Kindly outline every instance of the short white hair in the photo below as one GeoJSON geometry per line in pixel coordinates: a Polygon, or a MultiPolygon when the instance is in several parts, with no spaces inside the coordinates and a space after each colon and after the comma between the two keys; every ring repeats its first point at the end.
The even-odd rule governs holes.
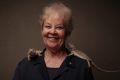
{"type": "Polygon", "coordinates": [[[50,16],[56,14],[58,15],[63,19],[64,25],[65,26],[67,35],[70,35],[73,29],[72,20],[72,13],[71,9],[62,3],[60,2],[56,2],[51,4],[50,4],[47,6],[43,8],[43,11],[41,16],[40,17],[40,24],[43,28],[44,20],[46,19],[50,16]]]}

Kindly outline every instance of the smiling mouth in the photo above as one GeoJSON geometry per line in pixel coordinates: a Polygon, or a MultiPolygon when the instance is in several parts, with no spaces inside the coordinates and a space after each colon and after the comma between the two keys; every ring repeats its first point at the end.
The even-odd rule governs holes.
{"type": "Polygon", "coordinates": [[[49,40],[54,41],[58,40],[60,38],[58,37],[54,36],[56,37],[47,37],[49,40]]]}

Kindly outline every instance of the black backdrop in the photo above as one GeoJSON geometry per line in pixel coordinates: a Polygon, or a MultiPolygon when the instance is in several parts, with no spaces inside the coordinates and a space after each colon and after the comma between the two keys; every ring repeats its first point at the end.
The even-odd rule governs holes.
{"type": "MultiPolygon", "coordinates": [[[[84,0],[60,0],[63,2],[71,8],[72,8],[73,12],[74,28],[74,30],[69,40],[72,43],[80,50],[81,50],[91,57],[96,64],[103,68],[109,69],[110,70],[119,69],[120,67],[120,15],[120,6],[119,8],[120,3],[114,0],[113,1],[107,0],[109,1],[103,0],[97,0],[93,1],[89,0],[88,1],[84,0]]],[[[17,63],[23,58],[27,55],[27,50],[30,48],[36,48],[41,49],[43,48],[42,43],[42,41],[40,35],[40,26],[38,22],[39,15],[41,12],[42,7],[52,1],[48,0],[14,0],[16,1],[10,0],[4,0],[2,1],[0,0],[0,80],[11,80],[17,63]]],[[[93,70],[94,76],[96,80],[120,80],[120,72],[112,73],[107,73],[101,72],[93,68],[93,70]]]]}

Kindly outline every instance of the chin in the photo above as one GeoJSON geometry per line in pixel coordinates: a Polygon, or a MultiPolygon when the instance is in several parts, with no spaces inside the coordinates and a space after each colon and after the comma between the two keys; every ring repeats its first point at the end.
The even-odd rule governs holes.
{"type": "Polygon", "coordinates": [[[54,48],[52,49],[57,48],[60,47],[56,44],[50,44],[46,46],[50,47],[48,48],[54,48]]]}
{"type": "Polygon", "coordinates": [[[46,47],[50,49],[57,50],[61,47],[59,44],[53,43],[48,43],[50,44],[46,44],[46,47]]]}

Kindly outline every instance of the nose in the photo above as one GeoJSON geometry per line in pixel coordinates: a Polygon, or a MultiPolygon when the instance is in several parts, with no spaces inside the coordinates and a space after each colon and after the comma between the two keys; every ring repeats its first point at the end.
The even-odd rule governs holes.
{"type": "Polygon", "coordinates": [[[56,34],[56,30],[54,26],[52,29],[51,27],[50,33],[52,34],[56,34]]]}

